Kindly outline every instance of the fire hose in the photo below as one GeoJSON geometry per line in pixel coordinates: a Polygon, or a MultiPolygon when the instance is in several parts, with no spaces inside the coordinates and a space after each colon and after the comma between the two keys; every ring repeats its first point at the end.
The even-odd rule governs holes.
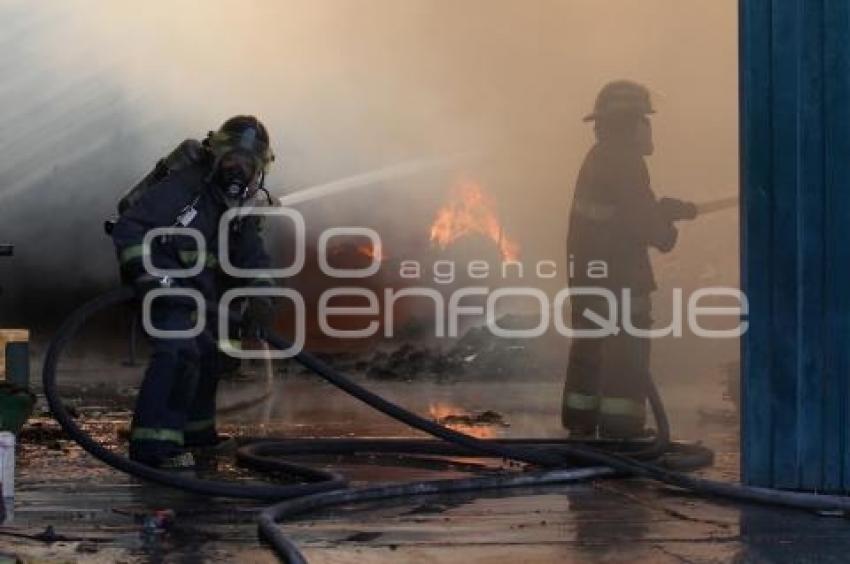
{"type": "MultiPolygon", "coordinates": [[[[645,441],[631,442],[597,440],[479,439],[435,423],[386,400],[354,382],[325,362],[303,350],[293,358],[331,384],[388,416],[441,440],[273,439],[254,440],[237,450],[238,461],[258,470],[282,472],[304,480],[297,484],[248,484],[199,479],[151,468],[115,453],[99,444],[78,425],[64,406],[57,387],[57,370],[63,350],[91,317],[109,308],[134,299],[134,290],[125,287],[113,290],[84,304],[64,322],[52,340],[45,356],[43,371],[44,392],[53,415],[65,432],[87,452],[112,467],[141,479],[194,493],[214,496],[272,501],[277,502],[261,512],[258,519],[259,534],[285,562],[302,563],[306,561],[294,543],[285,536],[277,524],[283,520],[317,509],[339,504],[420,495],[562,483],[614,475],[625,475],[651,479],[702,495],[802,509],[850,512],[849,497],[790,492],[725,483],[693,477],[648,461],[668,451],[682,456],[679,468],[695,468],[711,462],[711,452],[700,446],[670,442],[668,421],[656,388],[650,382],[648,393],[658,429],[654,447],[647,450],[645,441]],[[471,456],[516,460],[538,468],[527,472],[506,472],[466,478],[383,484],[351,489],[344,477],[336,473],[282,460],[282,456],[302,454],[359,454],[389,453],[410,455],[471,456]]],[[[284,350],[290,345],[276,334],[264,338],[273,347],[284,350]]]]}

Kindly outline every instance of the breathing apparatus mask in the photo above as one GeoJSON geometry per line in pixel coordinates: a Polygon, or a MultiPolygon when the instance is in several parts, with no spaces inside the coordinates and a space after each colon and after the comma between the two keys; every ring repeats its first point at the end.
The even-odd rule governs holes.
{"type": "Polygon", "coordinates": [[[213,176],[213,181],[226,202],[231,207],[241,205],[253,198],[260,187],[262,172],[258,170],[258,164],[253,156],[243,151],[235,151],[224,155],[215,170],[213,176]]]}
{"type": "Polygon", "coordinates": [[[213,184],[228,207],[239,207],[252,200],[258,191],[265,191],[264,182],[267,170],[274,157],[269,145],[269,138],[264,126],[254,116],[237,116],[226,121],[218,131],[209,133],[205,144],[214,158],[208,181],[213,184]]]}

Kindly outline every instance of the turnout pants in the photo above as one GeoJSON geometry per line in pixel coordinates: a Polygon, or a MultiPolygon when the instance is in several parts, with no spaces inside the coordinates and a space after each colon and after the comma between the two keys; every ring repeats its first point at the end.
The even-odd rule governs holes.
{"type": "MultiPolygon", "coordinates": [[[[211,331],[207,330],[196,338],[151,338],[153,352],[136,403],[131,432],[130,454],[132,458],[147,461],[153,461],[182,452],[184,446],[207,444],[215,441],[215,396],[223,359],[211,331]]],[[[195,311],[193,307],[159,298],[152,303],[151,321],[158,330],[189,330],[195,325],[195,311]]]]}
{"type": "MultiPolygon", "coordinates": [[[[620,330],[617,335],[595,338],[575,338],[572,343],[562,404],[562,425],[578,434],[594,434],[597,428],[602,436],[629,437],[643,433],[646,417],[645,408],[649,378],[650,342],[648,338],[631,336],[618,323],[620,330]]],[[[592,297],[576,297],[572,305],[572,321],[574,329],[599,329],[598,325],[585,318],[582,314],[586,308],[606,319],[610,317],[607,304],[603,299],[592,297]]],[[[650,297],[645,295],[632,297],[631,320],[634,327],[648,330],[652,325],[650,297]]]]}

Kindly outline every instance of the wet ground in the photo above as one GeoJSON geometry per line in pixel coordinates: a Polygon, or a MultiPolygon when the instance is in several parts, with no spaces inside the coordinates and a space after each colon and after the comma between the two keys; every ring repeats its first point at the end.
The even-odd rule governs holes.
{"type": "MultiPolygon", "coordinates": [[[[601,480],[587,483],[475,495],[434,496],[389,503],[345,507],[311,515],[285,527],[313,562],[482,562],[843,562],[850,546],[850,526],[845,519],[821,517],[794,511],[711,502],[638,480],[601,480]]],[[[27,427],[20,444],[14,514],[0,529],[0,553],[26,561],[137,562],[160,561],[275,562],[273,555],[257,541],[254,520],[259,504],[202,498],[138,482],[101,465],[63,437],[49,418],[37,418],[27,427]],[[173,525],[165,532],[155,527],[154,517],[169,519],[161,510],[174,510],[173,525]],[[53,539],[41,536],[52,526],[53,539]]],[[[388,437],[413,435],[407,429],[312,378],[293,373],[275,374],[270,384],[261,371],[243,381],[226,382],[221,405],[229,431],[247,435],[388,437]]],[[[400,382],[364,381],[370,388],[412,409],[482,437],[559,437],[560,381],[491,381],[478,379],[447,384],[434,381],[400,382]]],[[[715,387],[666,386],[664,391],[677,439],[699,439],[716,451],[715,466],[700,473],[717,479],[736,480],[738,464],[737,420],[720,383],[715,387]]],[[[76,407],[80,421],[102,441],[120,450],[137,370],[107,371],[105,367],[85,366],[86,384],[66,388],[66,396],[76,407]]],[[[325,460],[321,464],[333,462],[357,482],[462,476],[462,470],[433,470],[325,460]]],[[[256,477],[223,455],[209,463],[207,472],[230,479],[248,480],[256,477]]],[[[82,381],[74,371],[64,371],[62,381],[82,381]]]]}

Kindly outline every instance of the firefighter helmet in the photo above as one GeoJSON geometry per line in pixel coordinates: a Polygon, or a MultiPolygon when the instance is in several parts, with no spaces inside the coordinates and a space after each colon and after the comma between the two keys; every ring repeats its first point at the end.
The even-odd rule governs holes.
{"type": "Polygon", "coordinates": [[[655,113],[651,101],[649,89],[640,84],[627,80],[620,80],[609,83],[602,88],[596,99],[593,112],[585,117],[583,121],[595,121],[599,119],[617,116],[641,116],[655,113]]]}
{"type": "Polygon", "coordinates": [[[227,119],[218,130],[210,133],[207,139],[207,144],[214,157],[216,164],[220,161],[223,156],[229,153],[239,151],[247,152],[257,160],[258,170],[266,171],[269,165],[274,159],[274,155],[271,149],[269,135],[264,125],[255,116],[239,115],[227,119]]]}

